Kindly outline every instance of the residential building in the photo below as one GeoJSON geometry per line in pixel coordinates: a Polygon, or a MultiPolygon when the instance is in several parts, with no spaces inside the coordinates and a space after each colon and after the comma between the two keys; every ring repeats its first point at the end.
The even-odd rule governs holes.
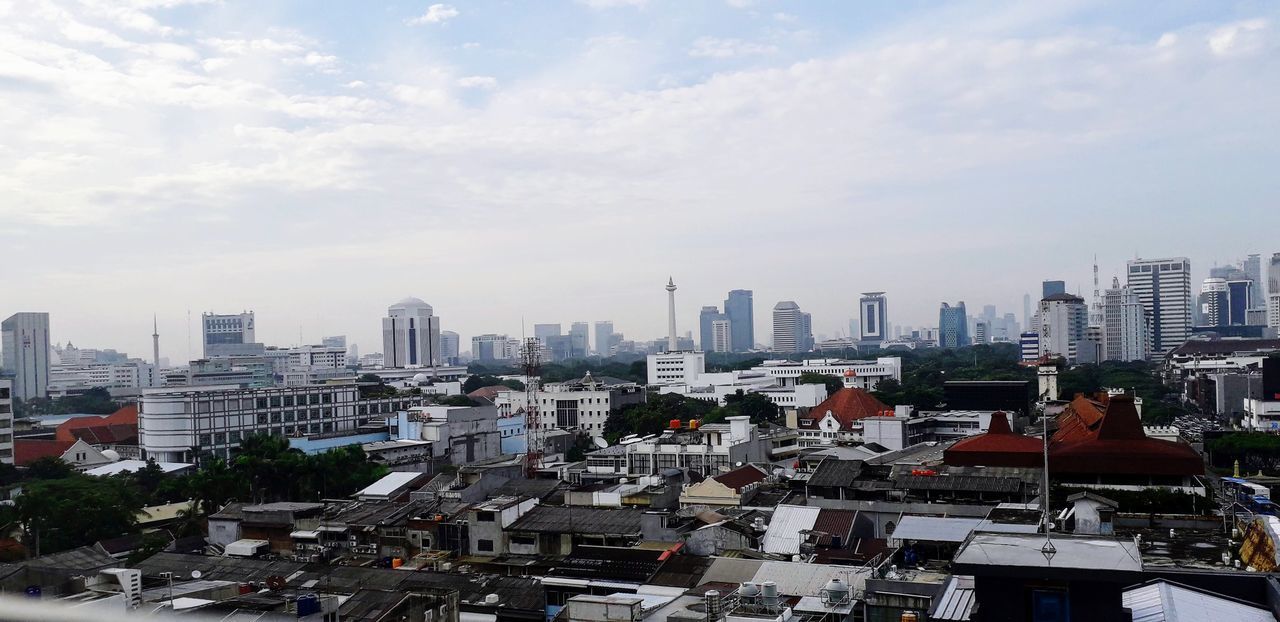
{"type": "Polygon", "coordinates": [[[504,334],[485,334],[472,337],[472,345],[471,352],[473,360],[481,363],[507,359],[506,352],[506,345],[509,340],[508,336],[504,334]]]}
{"type": "Polygon", "coordinates": [[[945,302],[941,303],[939,318],[939,325],[938,346],[944,348],[957,348],[970,345],[970,340],[968,332],[968,322],[964,302],[960,301],[954,307],[945,302]]]}
{"type": "Polygon", "coordinates": [[[3,370],[12,376],[12,396],[23,401],[47,396],[50,372],[49,314],[41,312],[19,312],[0,322],[0,345],[3,349],[3,370]]]}
{"type": "Polygon", "coordinates": [[[806,339],[804,331],[805,322],[803,313],[794,301],[783,301],[776,304],[773,310],[773,351],[781,353],[793,353],[806,351],[804,347],[806,339]]]}
{"type": "Polygon", "coordinates": [[[257,342],[255,335],[255,320],[253,310],[237,314],[202,313],[202,332],[203,354],[204,358],[261,353],[262,345],[257,342]]]}
{"type": "Polygon", "coordinates": [[[732,333],[732,352],[746,352],[755,348],[754,315],[753,290],[730,290],[724,304],[724,312],[730,321],[732,333]]]}
{"type": "Polygon", "coordinates": [[[395,414],[397,436],[398,440],[418,440],[431,442],[432,465],[423,472],[435,472],[445,465],[459,466],[502,456],[502,440],[499,428],[500,415],[497,408],[490,406],[468,407],[446,406],[412,406],[395,414]]]}
{"type": "Polygon", "coordinates": [[[859,317],[860,325],[859,342],[868,347],[878,347],[880,343],[889,339],[887,331],[887,303],[884,292],[864,292],[859,302],[859,317]]]}
{"type": "Polygon", "coordinates": [[[14,429],[13,425],[14,417],[12,403],[12,381],[5,378],[0,378],[0,463],[9,464],[14,464],[14,441],[13,437],[14,429]]]}
{"type": "Polygon", "coordinates": [[[799,453],[798,435],[795,431],[777,427],[758,427],[751,424],[748,416],[728,417],[726,423],[706,424],[696,428],[667,429],[659,437],[641,439],[588,453],[585,476],[606,479],[622,476],[657,475],[668,469],[686,469],[704,476],[712,476],[728,470],[738,463],[764,463],[793,457],[799,453]]]}
{"type": "Polygon", "coordinates": [[[726,318],[714,320],[711,324],[712,339],[711,340],[711,351],[719,353],[726,353],[732,351],[732,332],[731,321],[726,318]]]}
{"type": "Polygon", "coordinates": [[[714,345],[714,331],[713,324],[718,321],[729,321],[728,316],[720,312],[719,308],[715,306],[703,306],[700,311],[699,316],[699,348],[704,352],[711,352],[716,351],[714,345]]]}
{"type": "Polygon", "coordinates": [[[1144,360],[1149,357],[1149,321],[1145,310],[1136,292],[1127,286],[1121,287],[1117,278],[1113,278],[1112,288],[1105,291],[1103,299],[1103,359],[1113,361],[1131,361],[1144,360]]]}
{"type": "MultiPolygon", "coordinates": [[[[646,398],[644,387],[634,383],[608,377],[595,378],[589,373],[582,378],[564,382],[546,384],[536,393],[538,422],[542,430],[559,429],[576,431],[595,437],[603,437],[605,425],[610,413],[631,404],[643,403],[646,398]]],[[[497,392],[494,402],[500,417],[511,417],[527,411],[527,392],[511,390],[497,392]]]]}
{"type": "Polygon", "coordinates": [[[1062,294],[1066,293],[1065,281],[1059,280],[1047,280],[1042,282],[1042,299],[1054,295],[1062,294]]]}
{"type": "Polygon", "coordinates": [[[409,397],[363,399],[355,383],[307,386],[256,388],[196,387],[185,389],[164,388],[144,391],[139,403],[139,440],[144,457],[164,462],[191,462],[204,453],[227,458],[244,438],[257,434],[267,434],[284,437],[349,432],[414,405],[421,398],[409,397]]]}
{"type": "Polygon", "coordinates": [[[589,324],[586,322],[572,322],[569,333],[571,350],[569,358],[586,358],[589,351],[589,324]]]}
{"type": "Polygon", "coordinates": [[[440,334],[440,341],[441,357],[445,365],[457,365],[461,363],[460,340],[460,335],[456,332],[452,331],[442,330],[440,334]]]}
{"type": "Polygon", "coordinates": [[[594,324],[594,350],[597,355],[603,357],[607,357],[612,356],[611,348],[614,344],[613,339],[615,335],[612,321],[596,321],[594,324]]]}
{"type": "Polygon", "coordinates": [[[390,306],[387,315],[382,321],[384,366],[399,368],[436,366],[442,364],[439,317],[433,315],[433,307],[418,298],[408,297],[390,306]]]}
{"type": "Polygon", "coordinates": [[[1063,357],[1074,364],[1077,357],[1077,345],[1085,336],[1088,318],[1088,308],[1082,297],[1064,293],[1053,295],[1040,301],[1038,312],[1039,356],[1044,357],[1063,357]]]}
{"type": "Polygon", "coordinates": [[[1191,272],[1190,261],[1183,257],[1149,260],[1134,260],[1127,262],[1127,284],[1138,296],[1150,321],[1151,349],[1153,354],[1164,355],[1187,340],[1191,332],[1191,272]]]}

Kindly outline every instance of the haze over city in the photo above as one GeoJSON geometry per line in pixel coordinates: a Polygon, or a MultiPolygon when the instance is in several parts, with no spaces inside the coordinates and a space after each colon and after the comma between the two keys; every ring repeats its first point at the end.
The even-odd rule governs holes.
{"type": "Polygon", "coordinates": [[[1271,250],[1276,225],[1277,97],[1280,84],[1276,4],[1250,2],[1130,4],[1084,2],[902,4],[592,1],[576,3],[351,3],[314,11],[311,3],[140,2],[17,3],[0,7],[0,187],[2,312],[48,311],[54,340],[147,354],[153,313],[158,316],[163,356],[182,362],[199,355],[199,312],[256,310],[263,342],[289,345],[341,333],[368,352],[379,348],[379,319],[393,301],[412,295],[431,303],[447,331],[520,335],[535,323],[607,320],[636,340],[665,334],[665,279],[677,280],[679,331],[695,331],[699,306],[721,303],[728,288],[754,289],[759,333],[767,335],[768,310],[779,300],[795,300],[814,317],[814,333],[843,334],[861,291],[887,291],[893,323],[930,326],[943,299],[1022,315],[1022,296],[1054,277],[1088,298],[1096,253],[1105,287],[1131,257],[1188,256],[1198,283],[1212,265],[1271,250]]]}

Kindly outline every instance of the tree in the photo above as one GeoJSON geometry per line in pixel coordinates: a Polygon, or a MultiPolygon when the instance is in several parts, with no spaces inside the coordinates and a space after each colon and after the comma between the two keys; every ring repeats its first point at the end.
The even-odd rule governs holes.
{"type": "Polygon", "coordinates": [[[461,406],[465,407],[476,406],[476,402],[466,395],[456,395],[452,396],[446,396],[438,399],[438,403],[447,406],[461,406]]]}
{"type": "Polygon", "coordinates": [[[27,466],[27,476],[32,479],[47,480],[63,479],[69,477],[76,472],[71,465],[65,462],[60,457],[46,456],[36,459],[27,466]]]}
{"type": "Polygon", "coordinates": [[[502,384],[502,380],[496,376],[486,375],[473,375],[468,377],[462,386],[463,393],[468,394],[482,388],[502,384]]]}
{"type": "Polygon", "coordinates": [[[99,540],[132,533],[136,527],[136,515],[143,508],[141,498],[126,479],[120,478],[98,478],[77,474],[66,478],[31,482],[16,501],[16,509],[23,524],[25,544],[37,555],[47,554],[90,544],[99,540]]]}
{"type": "Polygon", "coordinates": [[[843,382],[841,378],[835,376],[813,372],[803,372],[797,380],[797,384],[822,384],[826,386],[827,394],[831,395],[843,388],[843,382]]]}
{"type": "Polygon", "coordinates": [[[499,384],[508,388],[518,391],[522,391],[526,390],[526,384],[520,381],[512,378],[510,379],[502,379],[499,384]]]}
{"type": "Polygon", "coordinates": [[[781,411],[776,404],[763,394],[754,392],[745,393],[740,390],[733,395],[726,396],[726,407],[736,411],[737,415],[750,417],[752,424],[771,423],[777,423],[781,411]]]}

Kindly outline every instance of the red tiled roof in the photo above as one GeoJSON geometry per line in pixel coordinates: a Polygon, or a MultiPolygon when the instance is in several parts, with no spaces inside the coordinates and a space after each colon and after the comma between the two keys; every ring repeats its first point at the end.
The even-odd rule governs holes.
{"type": "Polygon", "coordinates": [[[42,457],[51,457],[60,458],[76,441],[65,441],[41,439],[20,439],[14,439],[14,464],[18,466],[26,466],[42,457]]]}
{"type": "Polygon", "coordinates": [[[944,463],[955,466],[989,466],[1034,468],[1043,466],[1043,440],[1013,433],[1004,412],[994,412],[987,432],[960,440],[944,451],[944,463]]]}
{"type": "Polygon", "coordinates": [[[799,426],[802,430],[816,428],[818,424],[829,412],[840,422],[842,430],[851,430],[853,422],[864,418],[883,415],[884,411],[891,411],[892,408],[882,403],[868,392],[859,388],[847,387],[841,389],[810,410],[808,414],[808,424],[801,421],[799,426]]]}
{"type": "Polygon", "coordinates": [[[1060,442],[1056,436],[1050,450],[1050,470],[1067,474],[1141,475],[1176,476],[1200,475],[1204,473],[1203,459],[1191,446],[1181,443],[1145,437],[1132,396],[1120,395],[1109,399],[1100,422],[1088,437],[1080,440],[1060,442]]]}
{"type": "Polygon", "coordinates": [[[136,425],[124,424],[113,424],[96,426],[76,428],[68,431],[73,440],[80,439],[92,445],[117,444],[136,444],[138,440],[138,429],[136,425]]]}
{"type": "Polygon", "coordinates": [[[504,391],[511,391],[512,389],[504,385],[491,385],[493,386],[482,387],[467,394],[470,398],[483,400],[492,403],[496,400],[497,393],[504,391]]]}
{"type": "Polygon", "coordinates": [[[1082,395],[1077,395],[1063,412],[1058,417],[1058,429],[1052,437],[1051,444],[1055,445],[1075,442],[1096,437],[1097,429],[1101,422],[1106,405],[1100,402],[1093,401],[1082,395]]]}
{"type": "Polygon", "coordinates": [[[711,478],[725,486],[739,492],[747,486],[764,480],[768,475],[756,466],[750,464],[711,478]]]}
{"type": "MultiPolygon", "coordinates": [[[[81,436],[72,432],[83,428],[124,425],[133,427],[135,438],[138,421],[138,412],[136,403],[124,406],[110,415],[105,417],[91,416],[75,417],[65,421],[57,427],[56,438],[61,441],[73,441],[81,436]]],[[[86,440],[86,442],[94,443],[94,441],[86,440]]]]}

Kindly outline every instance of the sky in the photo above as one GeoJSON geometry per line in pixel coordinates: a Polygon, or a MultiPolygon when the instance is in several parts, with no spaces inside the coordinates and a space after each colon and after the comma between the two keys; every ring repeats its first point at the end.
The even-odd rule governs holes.
{"type": "Polygon", "coordinates": [[[153,315],[158,318],[163,355],[179,361],[199,351],[199,312],[256,310],[259,340],[275,345],[318,342],[322,335],[344,334],[365,353],[380,350],[380,319],[392,302],[411,295],[432,303],[444,329],[462,334],[531,332],[532,323],[610,320],[631,339],[652,339],[666,332],[666,278],[676,281],[679,331],[695,330],[699,307],[721,303],[729,289],[754,289],[757,341],[768,342],[770,309],[787,299],[813,314],[815,334],[846,332],[860,291],[887,291],[890,323],[935,326],[941,300],[1022,314],[1022,296],[1045,279],[1066,279],[1070,290],[1089,296],[1095,254],[1106,286],[1131,257],[1188,256],[1201,276],[1213,265],[1279,251],[1280,5],[1273,2],[846,2],[597,0],[529,2],[74,0],[66,2],[0,0],[0,313],[48,311],[54,341],[149,355],[153,315]]]}

